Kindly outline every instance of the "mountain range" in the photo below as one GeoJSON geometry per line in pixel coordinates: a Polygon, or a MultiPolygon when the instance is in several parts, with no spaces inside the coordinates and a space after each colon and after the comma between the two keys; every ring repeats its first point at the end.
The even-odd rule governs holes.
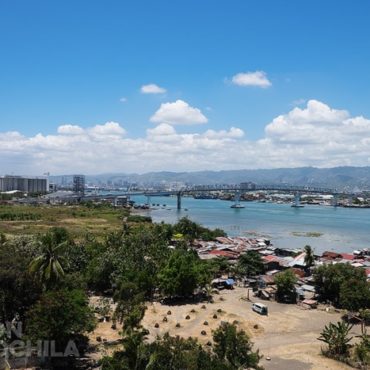
{"type": "MultiPolygon", "coordinates": [[[[236,184],[250,181],[259,185],[268,184],[284,184],[304,186],[306,185],[311,186],[334,188],[341,190],[370,190],[370,167],[348,167],[320,168],[311,167],[291,168],[244,170],[203,171],[191,172],[170,172],[166,171],[137,174],[112,173],[96,175],[86,175],[86,182],[94,184],[122,184],[126,182],[150,185],[162,183],[179,182],[196,185],[227,184],[236,184]]],[[[50,176],[50,181],[60,184],[64,181],[71,181],[71,175],[63,176],[50,176]]]]}

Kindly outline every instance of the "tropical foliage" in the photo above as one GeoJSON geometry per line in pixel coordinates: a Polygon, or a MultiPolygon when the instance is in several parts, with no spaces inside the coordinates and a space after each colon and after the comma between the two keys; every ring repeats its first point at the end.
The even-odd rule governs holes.
{"type": "Polygon", "coordinates": [[[348,264],[335,264],[331,265],[325,265],[317,267],[314,271],[314,279],[316,291],[318,293],[320,300],[332,302],[335,306],[341,307],[352,311],[356,311],[362,308],[366,308],[370,307],[370,285],[366,280],[366,275],[362,269],[357,269],[348,264]]]}
{"type": "Polygon", "coordinates": [[[328,354],[336,356],[344,356],[348,354],[350,346],[349,343],[352,339],[352,337],[349,337],[350,330],[352,329],[352,325],[345,322],[338,322],[337,324],[331,323],[325,326],[324,330],[322,331],[320,336],[317,340],[323,341],[327,346],[328,354]]]}
{"type": "Polygon", "coordinates": [[[200,345],[196,339],[192,338],[185,339],[180,337],[171,337],[168,333],[151,343],[144,342],[145,335],[145,331],[138,331],[132,332],[124,338],[123,350],[117,352],[111,357],[107,357],[103,359],[102,370],[127,370],[131,369],[142,370],[146,369],[157,370],[231,370],[244,368],[255,369],[260,369],[258,364],[261,357],[257,352],[253,352],[251,343],[247,335],[242,331],[238,331],[234,325],[230,324],[225,324],[218,328],[214,333],[213,337],[215,344],[207,350],[200,345]]]}
{"type": "Polygon", "coordinates": [[[163,293],[170,296],[190,296],[198,286],[205,287],[210,280],[210,274],[209,269],[206,263],[200,260],[196,253],[189,251],[180,249],[172,252],[166,264],[160,272],[158,276],[159,282],[159,286],[163,293]]]}
{"type": "Polygon", "coordinates": [[[254,276],[261,274],[264,272],[264,266],[262,258],[260,254],[255,251],[247,251],[247,252],[241,255],[238,261],[237,270],[239,274],[247,276],[247,277],[254,276]]]}
{"type": "Polygon", "coordinates": [[[93,313],[89,307],[86,294],[80,290],[57,290],[43,293],[39,300],[31,307],[27,313],[26,320],[26,333],[28,337],[34,344],[39,340],[55,340],[56,344],[58,348],[64,348],[68,341],[76,339],[78,335],[93,330],[95,325],[93,313]]]}
{"type": "Polygon", "coordinates": [[[315,261],[314,251],[310,245],[306,245],[304,248],[305,257],[304,258],[304,262],[307,268],[309,268],[313,266],[315,261]]]}
{"type": "Polygon", "coordinates": [[[292,303],[296,301],[296,295],[297,297],[295,285],[297,282],[297,277],[291,269],[289,269],[275,275],[275,282],[277,287],[276,296],[277,300],[283,302],[288,302],[292,303]]]}

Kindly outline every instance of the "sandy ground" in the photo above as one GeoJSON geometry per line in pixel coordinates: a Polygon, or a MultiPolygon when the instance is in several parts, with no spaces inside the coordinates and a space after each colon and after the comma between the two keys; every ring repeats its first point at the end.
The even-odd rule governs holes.
{"type": "MultiPolygon", "coordinates": [[[[247,294],[247,288],[238,287],[233,290],[226,290],[214,295],[214,303],[203,302],[191,304],[165,305],[158,302],[148,303],[142,326],[149,330],[148,340],[154,340],[156,336],[168,332],[172,335],[178,335],[186,338],[190,336],[196,337],[203,345],[212,340],[212,332],[224,321],[236,323],[239,328],[246,331],[254,343],[254,349],[258,348],[263,356],[261,363],[267,370],[293,370],[326,369],[335,370],[351,368],[343,364],[322,356],[320,348],[324,344],[316,339],[326,324],[339,321],[341,315],[336,312],[327,312],[323,309],[311,310],[305,310],[296,305],[287,305],[274,302],[263,302],[268,306],[269,312],[268,316],[262,316],[251,310],[252,303],[257,301],[250,290],[250,301],[246,300],[247,294]],[[156,323],[159,327],[155,328],[156,323]]],[[[105,346],[103,342],[97,342],[97,337],[110,342],[120,338],[119,330],[113,330],[110,322],[100,322],[94,332],[89,335],[91,343],[96,346],[96,350],[90,357],[97,359],[104,355],[111,354],[117,347],[105,346]]],[[[354,327],[352,335],[360,334],[360,327],[354,327]]],[[[96,304],[99,297],[92,297],[91,303],[96,304]]]]}
{"type": "MultiPolygon", "coordinates": [[[[250,293],[251,301],[245,300],[247,290],[239,287],[231,291],[221,291],[219,295],[214,295],[214,303],[187,304],[174,306],[163,305],[159,303],[149,304],[142,325],[150,331],[149,339],[153,339],[158,335],[162,335],[166,332],[184,337],[197,337],[202,344],[212,340],[212,331],[219,326],[222,321],[237,322],[239,327],[245,330],[250,336],[255,344],[254,348],[259,348],[264,357],[261,364],[267,369],[281,370],[332,369],[351,369],[345,365],[321,356],[320,349],[322,344],[317,338],[325,325],[331,322],[340,321],[340,313],[329,313],[322,310],[305,310],[295,305],[286,305],[273,302],[264,302],[269,307],[269,316],[261,316],[250,309],[255,298],[250,293]],[[157,322],[160,328],[154,327],[157,322]],[[181,327],[175,327],[178,322],[181,327]],[[200,334],[204,330],[206,335],[200,334]],[[186,319],[187,314],[191,319],[186,319]],[[217,318],[212,317],[217,314],[217,318]],[[162,320],[166,317],[167,321],[162,320]],[[208,325],[203,324],[207,321],[208,325]]],[[[354,328],[355,332],[359,332],[359,328],[354,328]]]]}

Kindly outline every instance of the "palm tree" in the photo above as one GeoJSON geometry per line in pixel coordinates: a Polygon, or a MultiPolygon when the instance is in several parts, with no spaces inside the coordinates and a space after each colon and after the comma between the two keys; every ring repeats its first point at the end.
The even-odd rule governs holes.
{"type": "Polygon", "coordinates": [[[352,339],[352,337],[348,337],[349,333],[353,326],[345,322],[338,322],[337,324],[329,323],[329,325],[326,325],[320,336],[318,340],[322,341],[328,345],[328,351],[330,355],[338,356],[347,355],[350,346],[349,343],[352,339]]]}
{"type": "Polygon", "coordinates": [[[263,261],[260,254],[255,251],[247,251],[247,252],[241,255],[238,262],[237,269],[240,273],[247,276],[248,277],[258,275],[263,273],[264,271],[264,266],[263,261]]]}
{"type": "Polygon", "coordinates": [[[56,243],[52,236],[46,236],[39,242],[40,244],[41,253],[36,257],[32,260],[29,266],[29,271],[34,274],[36,274],[41,281],[44,285],[46,289],[50,288],[61,280],[64,276],[64,266],[66,265],[66,261],[64,257],[65,250],[69,243],[66,241],[56,244],[56,243]]]}
{"type": "Polygon", "coordinates": [[[306,245],[304,248],[305,254],[304,261],[307,268],[309,268],[314,265],[315,258],[313,250],[311,246],[310,245],[306,245]]]}

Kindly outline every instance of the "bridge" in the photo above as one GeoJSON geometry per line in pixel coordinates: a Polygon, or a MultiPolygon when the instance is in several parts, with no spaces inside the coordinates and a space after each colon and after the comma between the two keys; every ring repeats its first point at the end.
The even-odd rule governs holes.
{"type": "Polygon", "coordinates": [[[182,196],[185,194],[204,192],[215,192],[226,191],[235,193],[235,202],[237,205],[240,201],[240,195],[243,193],[261,191],[280,191],[286,193],[294,194],[295,197],[293,206],[300,207],[301,195],[312,195],[316,194],[327,195],[333,195],[333,206],[337,206],[337,200],[339,195],[344,194],[343,192],[339,192],[335,189],[331,189],[318,187],[302,186],[276,185],[255,185],[247,187],[241,184],[239,185],[226,185],[222,186],[218,185],[208,186],[199,186],[185,187],[179,190],[159,191],[149,189],[137,191],[125,191],[108,194],[99,194],[85,195],[82,200],[114,199],[116,203],[120,197],[142,196],[146,196],[149,202],[150,197],[159,196],[168,196],[173,195],[177,196],[177,209],[181,210],[182,196]]]}

